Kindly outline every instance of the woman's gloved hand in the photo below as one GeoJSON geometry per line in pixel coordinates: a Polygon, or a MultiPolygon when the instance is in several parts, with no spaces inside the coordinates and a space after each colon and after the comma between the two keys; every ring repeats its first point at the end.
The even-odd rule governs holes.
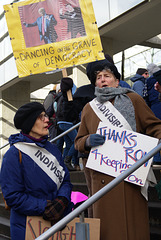
{"type": "Polygon", "coordinates": [[[105,136],[104,136],[97,134],[91,134],[86,140],[85,147],[86,149],[90,149],[89,148],[101,145],[103,145],[105,141],[105,136]]]}
{"type": "Polygon", "coordinates": [[[57,198],[53,201],[48,200],[47,203],[47,207],[46,205],[45,210],[43,214],[43,218],[44,220],[48,220],[52,222],[52,224],[54,224],[60,220],[63,216],[65,208],[68,206],[68,202],[67,198],[63,197],[59,197],[57,198]]]}

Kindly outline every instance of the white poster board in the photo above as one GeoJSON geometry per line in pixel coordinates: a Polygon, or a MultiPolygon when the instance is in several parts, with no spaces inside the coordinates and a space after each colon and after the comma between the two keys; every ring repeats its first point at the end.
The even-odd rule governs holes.
{"type": "MultiPolygon", "coordinates": [[[[101,146],[95,147],[91,149],[88,160],[86,166],[87,167],[100,172],[116,177],[126,170],[150,151],[155,147],[156,147],[158,143],[158,139],[141,134],[128,130],[120,128],[112,127],[111,126],[107,127],[106,123],[100,122],[99,127],[98,125],[97,133],[105,136],[106,138],[105,143],[101,146]]],[[[142,186],[144,186],[150,167],[152,162],[152,158],[147,161],[147,162],[134,172],[127,177],[125,181],[142,186]]]]}

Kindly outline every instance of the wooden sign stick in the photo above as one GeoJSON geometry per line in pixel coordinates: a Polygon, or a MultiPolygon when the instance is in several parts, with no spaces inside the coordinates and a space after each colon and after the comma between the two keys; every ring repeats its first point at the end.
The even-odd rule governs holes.
{"type": "MultiPolygon", "coordinates": [[[[72,93],[71,90],[68,90],[67,93],[68,101],[73,101],[72,93]]],[[[62,73],[63,77],[69,77],[67,76],[67,72],[66,68],[64,69],[62,69],[62,73]]]]}

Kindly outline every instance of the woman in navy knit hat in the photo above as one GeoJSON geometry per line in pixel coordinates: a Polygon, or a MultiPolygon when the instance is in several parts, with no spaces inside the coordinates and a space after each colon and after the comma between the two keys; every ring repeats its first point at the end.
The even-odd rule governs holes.
{"type": "Polygon", "coordinates": [[[69,173],[63,162],[61,154],[57,147],[48,141],[48,117],[45,112],[43,105],[37,102],[31,102],[20,107],[16,113],[14,119],[14,126],[22,131],[9,137],[10,148],[5,154],[2,163],[0,179],[2,191],[7,204],[11,208],[10,222],[11,240],[25,240],[26,220],[27,216],[43,216],[44,220],[49,220],[53,225],[67,214],[72,209],[71,196],[72,185],[70,181],[69,173]]]}

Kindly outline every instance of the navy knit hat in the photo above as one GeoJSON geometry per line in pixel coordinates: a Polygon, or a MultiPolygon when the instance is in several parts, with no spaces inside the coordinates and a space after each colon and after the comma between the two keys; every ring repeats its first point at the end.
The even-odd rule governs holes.
{"type": "Polygon", "coordinates": [[[117,69],[115,65],[111,63],[106,59],[105,59],[103,60],[92,62],[87,65],[86,72],[89,79],[93,85],[95,85],[96,79],[96,73],[97,71],[101,71],[107,68],[109,68],[114,75],[119,81],[121,76],[117,69]]]}
{"type": "Polygon", "coordinates": [[[37,102],[30,102],[32,103],[28,103],[20,107],[17,111],[14,117],[14,124],[17,129],[21,129],[23,133],[24,133],[28,134],[31,130],[38,116],[43,112],[45,112],[44,106],[41,103],[37,102]]]}

